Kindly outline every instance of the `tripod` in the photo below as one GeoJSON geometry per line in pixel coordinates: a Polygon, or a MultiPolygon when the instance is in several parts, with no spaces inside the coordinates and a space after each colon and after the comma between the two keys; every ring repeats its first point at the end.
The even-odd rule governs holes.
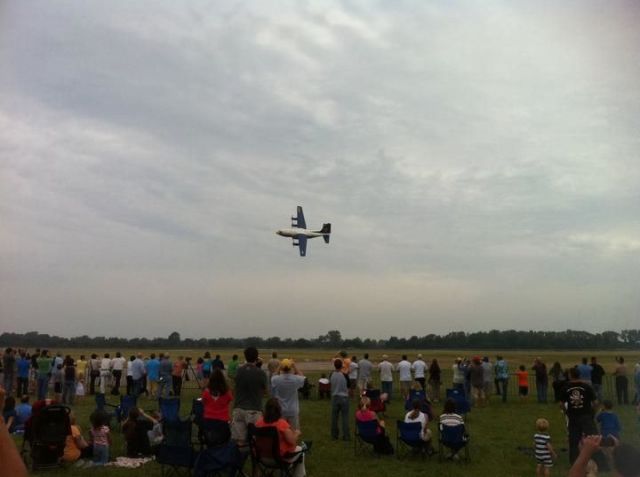
{"type": "MultiPolygon", "coordinates": [[[[188,360],[186,367],[183,371],[182,380],[183,378],[183,383],[194,382],[196,383],[197,387],[200,391],[204,391],[204,387],[201,383],[197,376],[197,374],[191,363],[191,360],[188,360]]],[[[189,386],[190,389],[196,389],[192,386],[189,386]]],[[[185,384],[183,388],[187,387],[185,384]]]]}

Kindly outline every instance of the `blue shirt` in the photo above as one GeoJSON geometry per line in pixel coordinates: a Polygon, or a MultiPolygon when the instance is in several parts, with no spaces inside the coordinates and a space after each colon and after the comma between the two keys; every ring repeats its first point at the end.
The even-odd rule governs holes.
{"type": "Polygon", "coordinates": [[[29,376],[29,371],[31,363],[30,360],[21,357],[17,362],[17,369],[18,377],[23,378],[28,378],[29,376]]]}
{"type": "Polygon", "coordinates": [[[32,405],[25,403],[21,403],[15,407],[16,414],[16,418],[17,424],[24,424],[32,414],[32,405]]]}
{"type": "Polygon", "coordinates": [[[620,438],[621,426],[618,417],[615,413],[608,411],[603,411],[598,414],[596,419],[600,425],[601,431],[601,435],[604,437],[611,435],[619,439],[620,438]]]}
{"type": "Polygon", "coordinates": [[[130,362],[132,380],[137,381],[143,378],[145,373],[145,364],[140,358],[136,358],[134,361],[130,362]]]}
{"type": "Polygon", "coordinates": [[[580,376],[580,380],[591,382],[591,378],[592,368],[589,364],[581,364],[577,366],[577,368],[580,376]]]}
{"type": "Polygon", "coordinates": [[[146,364],[147,376],[149,380],[153,381],[157,381],[159,378],[159,373],[160,363],[156,358],[148,360],[146,364]]]}

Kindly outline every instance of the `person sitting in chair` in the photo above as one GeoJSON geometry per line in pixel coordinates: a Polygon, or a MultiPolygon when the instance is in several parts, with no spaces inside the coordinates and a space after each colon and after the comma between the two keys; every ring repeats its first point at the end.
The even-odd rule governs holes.
{"type": "Polygon", "coordinates": [[[376,430],[377,438],[374,444],[374,449],[376,453],[385,454],[389,454],[393,453],[393,448],[385,431],[385,425],[384,421],[379,419],[376,413],[369,409],[371,401],[367,396],[360,398],[358,409],[355,414],[356,421],[360,422],[377,421],[377,426],[376,430]]]}
{"type": "Polygon", "coordinates": [[[422,404],[420,400],[417,399],[412,401],[412,409],[405,416],[404,423],[412,423],[417,422],[421,424],[420,438],[425,442],[425,448],[429,454],[433,454],[433,448],[431,442],[432,436],[431,432],[427,427],[429,419],[427,414],[421,412],[422,404]]]}
{"type": "MultiPolygon", "coordinates": [[[[286,461],[294,461],[298,458],[299,454],[308,447],[304,442],[302,446],[296,444],[301,433],[299,429],[293,430],[288,422],[282,417],[282,413],[279,401],[275,398],[270,398],[265,405],[264,415],[255,424],[256,428],[269,427],[275,427],[278,431],[280,456],[286,461]]],[[[306,474],[303,457],[293,470],[292,477],[304,477],[306,474]]]]}
{"type": "Polygon", "coordinates": [[[214,368],[208,381],[208,386],[204,390],[202,394],[202,399],[204,411],[203,415],[204,419],[203,428],[208,445],[218,445],[227,442],[231,436],[229,424],[230,418],[229,408],[230,404],[233,400],[233,396],[221,368],[214,368]]]}
{"type": "Polygon", "coordinates": [[[127,457],[134,457],[152,455],[149,439],[148,432],[152,430],[154,426],[158,421],[155,418],[144,413],[144,411],[135,407],[131,407],[128,418],[122,425],[122,429],[127,445],[127,457]]]}

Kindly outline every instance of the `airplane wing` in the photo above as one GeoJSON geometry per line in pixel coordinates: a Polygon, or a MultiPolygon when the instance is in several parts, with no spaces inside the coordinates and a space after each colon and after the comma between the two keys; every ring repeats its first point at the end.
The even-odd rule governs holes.
{"type": "Polygon", "coordinates": [[[303,212],[303,210],[301,206],[297,206],[297,218],[296,216],[297,227],[305,229],[307,228],[306,223],[303,212]]]}
{"type": "Polygon", "coordinates": [[[297,237],[300,256],[305,257],[306,255],[307,237],[303,235],[300,235],[297,237]]]}

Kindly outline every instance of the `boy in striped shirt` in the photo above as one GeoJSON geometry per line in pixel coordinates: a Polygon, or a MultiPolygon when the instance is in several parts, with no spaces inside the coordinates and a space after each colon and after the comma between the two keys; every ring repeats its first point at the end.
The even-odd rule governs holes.
{"type": "Polygon", "coordinates": [[[551,444],[551,438],[548,433],[549,425],[549,421],[543,418],[536,419],[536,426],[537,432],[534,436],[535,452],[535,457],[537,462],[536,473],[536,477],[549,477],[553,463],[553,459],[558,458],[551,444]]]}

